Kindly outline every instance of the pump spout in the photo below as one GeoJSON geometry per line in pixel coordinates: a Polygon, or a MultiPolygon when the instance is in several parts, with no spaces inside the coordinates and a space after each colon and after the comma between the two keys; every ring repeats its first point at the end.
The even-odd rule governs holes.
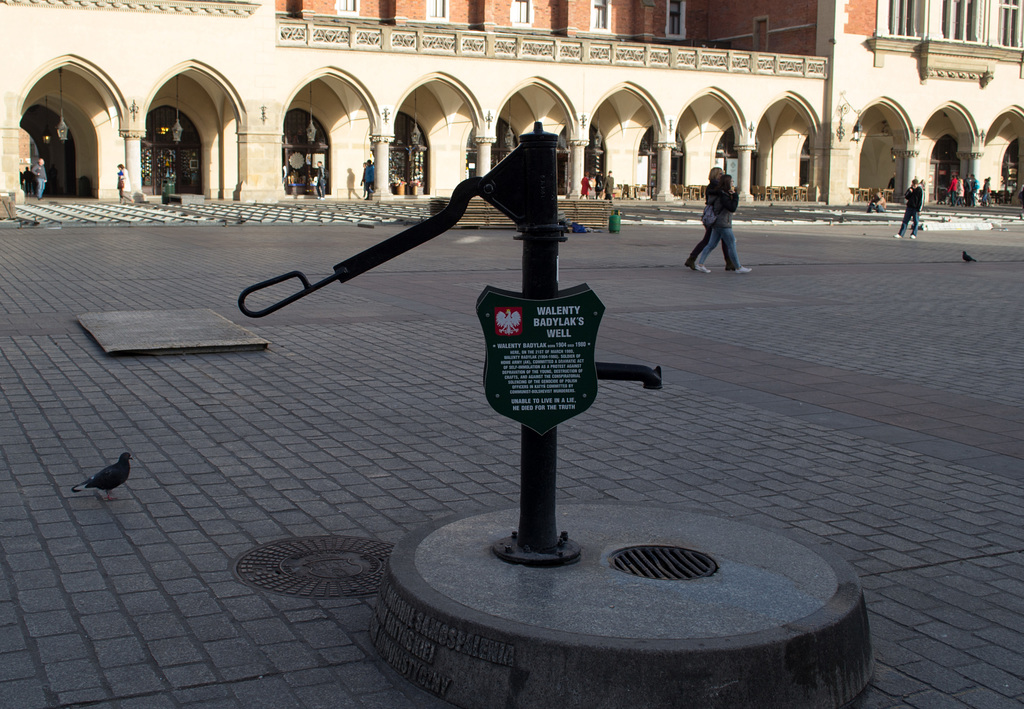
{"type": "Polygon", "coordinates": [[[662,381],[661,366],[651,368],[643,365],[620,363],[595,362],[598,379],[628,381],[642,381],[645,389],[662,389],[662,381]]]}

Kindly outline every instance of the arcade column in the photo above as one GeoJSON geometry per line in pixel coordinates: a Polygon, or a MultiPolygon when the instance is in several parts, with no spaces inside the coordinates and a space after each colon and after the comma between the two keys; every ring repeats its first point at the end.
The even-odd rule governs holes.
{"type": "Polygon", "coordinates": [[[379,200],[384,201],[392,199],[389,182],[390,144],[393,140],[393,136],[383,135],[370,136],[373,148],[375,171],[375,197],[379,200]]]}
{"type": "Polygon", "coordinates": [[[21,190],[18,174],[25,168],[19,162],[19,126],[0,128],[0,193],[13,193],[15,203],[24,202],[24,194],[21,190]]]}
{"type": "Polygon", "coordinates": [[[284,198],[284,187],[282,134],[280,130],[240,130],[237,135],[238,147],[238,182],[234,198],[241,201],[275,201],[284,198]]]}
{"type": "Polygon", "coordinates": [[[584,150],[589,145],[589,141],[583,140],[573,140],[569,142],[571,150],[570,173],[571,174],[568,194],[567,198],[579,198],[581,195],[580,187],[584,169],[584,150]]]}
{"type": "MultiPolygon", "coordinates": [[[[143,132],[127,130],[121,130],[120,134],[124,141],[125,147],[125,164],[132,189],[132,197],[134,201],[146,201],[141,191],[141,141],[144,136],[143,132]]],[[[100,182],[104,181],[105,175],[100,174],[100,182]]],[[[98,194],[101,185],[96,184],[98,194]]]]}
{"type": "Polygon", "coordinates": [[[740,200],[744,202],[752,201],[752,197],[750,193],[751,181],[751,155],[754,149],[754,145],[737,145],[736,150],[738,151],[739,161],[737,181],[737,190],[740,195],[740,200]]]}
{"type": "Polygon", "coordinates": [[[899,161],[902,166],[902,175],[897,175],[902,178],[902,183],[897,179],[897,193],[901,196],[910,186],[911,181],[916,177],[916,160],[919,154],[919,150],[907,150],[898,151],[897,157],[902,159],[899,161]]]}
{"type": "Polygon", "coordinates": [[[495,141],[495,137],[477,137],[476,141],[477,153],[477,158],[476,175],[481,176],[490,171],[491,167],[491,150],[492,146],[495,141]]]}
{"type": "Polygon", "coordinates": [[[675,144],[671,142],[661,142],[656,144],[658,152],[657,185],[657,193],[655,196],[656,201],[670,201],[674,198],[671,192],[671,152],[675,144]]]}

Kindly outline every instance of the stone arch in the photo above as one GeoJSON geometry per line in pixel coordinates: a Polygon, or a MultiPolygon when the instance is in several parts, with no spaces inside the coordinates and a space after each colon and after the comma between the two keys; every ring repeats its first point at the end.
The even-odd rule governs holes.
{"type": "Polygon", "coordinates": [[[814,177],[811,152],[808,147],[815,144],[819,126],[818,119],[812,107],[800,96],[791,92],[784,92],[766,104],[756,122],[752,122],[753,130],[754,153],[751,157],[751,184],[766,187],[810,187],[814,177]]]}
{"type": "Polygon", "coordinates": [[[519,83],[506,93],[498,107],[498,113],[489,129],[495,141],[491,151],[491,167],[502,159],[518,144],[519,135],[532,131],[535,123],[540,121],[545,131],[559,136],[556,160],[556,178],[560,194],[570,194],[572,190],[571,151],[570,144],[578,128],[576,114],[571,100],[559,87],[541,77],[532,77],[519,83]]]}
{"type": "MultiPolygon", "coordinates": [[[[236,194],[239,183],[237,134],[246,126],[247,118],[244,103],[234,86],[220,72],[201,62],[189,60],[177,64],[160,73],[146,97],[138,130],[145,134],[147,121],[155,109],[166,106],[186,115],[194,125],[199,137],[199,145],[188,148],[190,157],[182,162],[176,160],[176,191],[196,191],[208,197],[222,199],[236,194]]],[[[153,162],[154,136],[144,135],[143,140],[140,182],[138,188],[145,194],[159,194],[163,178],[153,162]]],[[[173,147],[165,146],[169,152],[173,147]]]]}
{"type": "Polygon", "coordinates": [[[1024,137],[1024,108],[1012,104],[999,112],[987,128],[983,142],[984,150],[980,165],[981,177],[992,177],[991,189],[999,194],[1001,200],[1011,200],[1013,195],[1019,191],[1021,170],[1021,142],[1024,137]]]}
{"type": "Polygon", "coordinates": [[[897,101],[887,97],[881,97],[869,103],[859,114],[859,154],[857,174],[851,177],[851,186],[868,189],[886,189],[891,182],[894,186],[902,181],[899,176],[902,167],[899,159],[916,140],[909,115],[897,101]]]}
{"type": "Polygon", "coordinates": [[[561,89],[545,79],[532,77],[519,83],[507,92],[499,107],[499,117],[508,123],[517,136],[532,130],[534,122],[542,121],[545,131],[557,134],[565,129],[569,140],[574,139],[575,110],[571,101],[561,89]]]}
{"type": "Polygon", "coordinates": [[[720,89],[713,87],[691,97],[686,103],[676,119],[675,139],[679,146],[678,155],[673,162],[673,183],[684,185],[698,186],[706,184],[708,172],[715,165],[717,148],[723,138],[731,128],[738,142],[746,143],[741,137],[746,133],[742,110],[731,96],[720,89]]]}
{"type": "MultiPolygon", "coordinates": [[[[306,74],[285,99],[279,121],[283,125],[290,111],[299,110],[309,113],[310,107],[310,92],[312,88],[312,112],[314,120],[322,126],[325,134],[315,142],[323,148],[322,156],[328,173],[326,194],[352,199],[361,196],[362,167],[367,158],[373,158],[371,141],[373,136],[392,135],[394,118],[391,111],[383,112],[365,85],[346,72],[336,67],[324,67],[306,74]]],[[[301,193],[312,195],[314,191],[306,189],[301,193]]],[[[295,191],[286,182],[286,191],[295,191]]],[[[285,169],[283,163],[277,169],[285,169]]]]}
{"type": "Polygon", "coordinates": [[[411,179],[420,184],[413,184],[414,191],[420,194],[449,194],[464,177],[466,168],[466,142],[473,130],[483,122],[483,113],[476,98],[464,84],[450,75],[440,72],[431,72],[417,78],[400,97],[396,106],[395,127],[417,125],[422,135],[422,145],[428,150],[416,152],[412,146],[405,144],[411,135],[411,129],[406,131],[406,137],[396,136],[390,152],[389,183],[411,179]],[[405,118],[399,118],[398,113],[404,114],[405,118]]]}
{"type": "Polygon", "coordinates": [[[28,133],[35,148],[47,164],[57,170],[57,183],[48,186],[48,191],[95,197],[105,180],[114,186],[114,165],[124,161],[123,145],[119,141],[118,129],[127,129],[130,118],[130,107],[126,105],[123,94],[106,72],[96,65],[78,56],[69,54],[53,58],[36,69],[23,87],[18,104],[19,124],[28,133]],[[49,121],[59,113],[63,99],[63,116],[69,131],[69,141],[63,144],[52,137],[48,144],[42,140],[49,121]]]}
{"type": "MultiPolygon", "coordinates": [[[[966,108],[955,102],[948,102],[934,109],[924,124],[919,137],[915,135],[917,148],[919,152],[915,176],[925,181],[925,192],[929,201],[941,198],[953,174],[962,177],[976,172],[978,159],[980,155],[980,138],[975,120],[966,108]],[[949,141],[941,141],[947,136],[956,142],[955,157],[941,158],[934,153],[937,144],[947,145],[949,141]]],[[[906,181],[910,181],[913,176],[907,176],[906,181]]]]}
{"type": "MultiPolygon", "coordinates": [[[[656,183],[658,156],[655,147],[666,140],[667,129],[662,108],[648,91],[631,82],[624,82],[609,88],[595,103],[589,124],[595,125],[603,139],[603,170],[614,172],[617,184],[626,189],[631,185],[640,190],[648,190],[656,183]],[[641,144],[645,148],[641,156],[641,144]]],[[[589,133],[583,137],[589,138],[589,133]]]]}

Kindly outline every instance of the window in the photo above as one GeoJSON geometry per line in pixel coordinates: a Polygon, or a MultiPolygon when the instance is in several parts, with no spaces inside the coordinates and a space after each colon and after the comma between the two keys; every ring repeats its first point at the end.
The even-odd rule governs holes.
{"type": "Polygon", "coordinates": [[[1000,0],[999,44],[1009,47],[1021,47],[1021,34],[1020,27],[1021,15],[1020,10],[1021,0],[1000,0]]]}
{"type": "Polygon", "coordinates": [[[668,0],[668,4],[666,36],[685,36],[685,31],[684,21],[685,5],[684,0],[668,0]]]}
{"type": "Polygon", "coordinates": [[[890,0],[889,31],[891,35],[912,37],[920,35],[917,29],[917,0],[890,0]]]}
{"type": "Polygon", "coordinates": [[[977,4],[976,0],[942,0],[942,24],[943,36],[947,39],[963,41],[978,41],[977,14],[976,10],[977,4]]]}
{"type": "Polygon", "coordinates": [[[335,8],[337,13],[340,15],[357,15],[359,10],[358,5],[358,0],[336,0],[335,8]]]}
{"type": "Polygon", "coordinates": [[[446,20],[448,17],[448,9],[447,0],[427,0],[427,19],[440,20],[446,20]]]}
{"type": "Polygon", "coordinates": [[[610,16],[609,0],[593,0],[592,13],[592,29],[597,30],[610,30],[610,16]]]}
{"type": "Polygon", "coordinates": [[[531,20],[530,13],[531,9],[530,4],[530,0],[514,0],[511,4],[511,22],[514,24],[530,24],[531,20]]]}

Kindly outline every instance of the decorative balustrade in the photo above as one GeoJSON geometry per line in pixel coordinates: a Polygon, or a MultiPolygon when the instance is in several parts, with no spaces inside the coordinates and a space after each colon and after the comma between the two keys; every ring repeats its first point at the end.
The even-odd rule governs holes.
{"type": "Polygon", "coordinates": [[[730,50],[590,39],[479,32],[454,28],[390,26],[363,20],[323,18],[303,20],[278,17],[276,46],[457,56],[489,57],[498,59],[670,69],[692,71],[768,75],[825,79],[828,71],[827,59],[822,57],[775,54],[740,50],[730,50]]]}

